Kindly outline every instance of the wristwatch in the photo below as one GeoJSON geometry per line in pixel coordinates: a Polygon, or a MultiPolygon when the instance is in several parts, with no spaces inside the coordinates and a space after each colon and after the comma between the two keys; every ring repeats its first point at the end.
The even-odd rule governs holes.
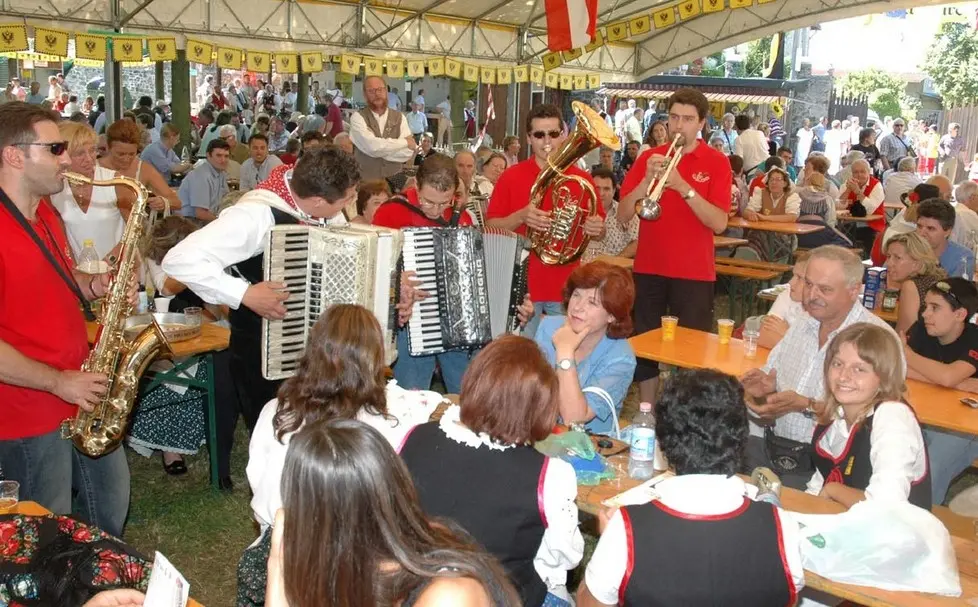
{"type": "Polygon", "coordinates": [[[693,199],[696,195],[696,194],[695,190],[691,188],[685,195],[683,195],[684,200],[688,201],[693,199]]]}
{"type": "Polygon", "coordinates": [[[566,358],[561,360],[556,363],[556,368],[562,370],[569,370],[576,367],[576,362],[572,359],[566,358]]]}

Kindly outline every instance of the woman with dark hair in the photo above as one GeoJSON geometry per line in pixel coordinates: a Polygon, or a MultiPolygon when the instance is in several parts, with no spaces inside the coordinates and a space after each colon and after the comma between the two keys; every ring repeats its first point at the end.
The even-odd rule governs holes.
{"type": "Polygon", "coordinates": [[[392,194],[389,184],[384,180],[376,180],[361,183],[358,192],[358,196],[355,206],[356,215],[350,219],[351,223],[372,224],[374,216],[377,210],[381,205],[389,200],[392,194]]]}
{"type": "Polygon", "coordinates": [[[400,453],[414,479],[424,512],[430,517],[445,517],[456,521],[504,565],[520,594],[524,606],[554,605],[553,599],[570,600],[566,588],[567,571],[577,566],[583,554],[583,537],[578,529],[577,488],[574,470],[569,463],[542,455],[533,448],[533,443],[549,436],[556,420],[559,384],[552,366],[530,339],[508,335],[491,342],[473,360],[464,377],[458,405],[451,405],[438,422],[425,423],[411,430],[400,453]]]}
{"type": "Polygon", "coordinates": [[[748,500],[746,482],[736,475],[742,464],[749,434],[743,389],[737,379],[714,370],[680,371],[669,378],[655,407],[656,439],[676,475],[655,485],[658,497],[651,502],[605,513],[601,517],[602,534],[578,592],[578,607],[622,605],[749,605],[759,607],[793,605],[804,582],[798,525],[776,505],[748,500]]]}
{"type": "Polygon", "coordinates": [[[851,146],[850,150],[863,152],[865,160],[869,163],[874,175],[878,178],[882,177],[883,169],[882,165],[881,154],[876,144],[877,133],[873,128],[863,128],[858,132],[859,144],[851,146]]]}
{"type": "Polygon", "coordinates": [[[600,261],[579,266],[570,276],[563,290],[563,304],[567,316],[547,315],[540,322],[534,339],[551,364],[556,366],[560,387],[560,417],[566,424],[582,423],[588,431],[598,434],[614,434],[617,430],[617,418],[632,380],[636,364],[635,356],[626,338],[632,334],[631,312],[635,296],[634,283],[628,270],[600,261]]]}
{"type": "MultiPolygon", "coordinates": [[[[111,124],[106,131],[108,154],[98,159],[100,166],[117,172],[121,175],[142,183],[153,195],[149,200],[150,208],[155,211],[163,210],[167,202],[171,212],[181,208],[182,204],[178,195],[172,190],[159,172],[150,164],[139,158],[139,147],[142,141],[142,132],[135,122],[123,119],[111,124]]],[[[120,196],[120,203],[124,202],[120,196]]]]}
{"type": "Polygon", "coordinates": [[[482,164],[481,174],[494,186],[503,172],[507,167],[506,157],[502,153],[494,152],[486,158],[482,164]]]}
{"type": "Polygon", "coordinates": [[[262,410],[251,438],[246,473],[254,495],[251,504],[256,519],[264,529],[273,522],[275,512],[281,505],[280,487],[286,451],[292,435],[302,427],[318,420],[357,419],[374,427],[394,446],[400,445],[410,428],[425,421],[442,399],[436,392],[405,391],[393,382],[386,384],[384,338],[377,320],[369,310],[358,305],[338,304],[329,307],[312,328],[309,340],[296,374],[283,383],[276,399],[269,401],[262,410]]]}
{"type": "Polygon", "coordinates": [[[663,120],[658,120],[653,122],[647,131],[642,145],[639,151],[640,154],[647,150],[671,143],[668,139],[668,132],[667,123],[663,120]]]}
{"type": "Polygon", "coordinates": [[[790,222],[795,222],[799,216],[801,199],[798,194],[792,191],[792,186],[790,177],[786,170],[778,166],[774,166],[768,170],[764,178],[763,187],[756,188],[751,195],[743,217],[749,221],[790,222]]]}
{"type": "Polygon", "coordinates": [[[351,419],[313,422],[296,434],[288,449],[282,481],[283,509],[278,511],[268,566],[268,590],[266,604],[270,607],[374,606],[427,607],[436,605],[517,607],[519,599],[497,562],[451,524],[430,522],[422,511],[408,471],[381,434],[373,428],[351,419]]]}

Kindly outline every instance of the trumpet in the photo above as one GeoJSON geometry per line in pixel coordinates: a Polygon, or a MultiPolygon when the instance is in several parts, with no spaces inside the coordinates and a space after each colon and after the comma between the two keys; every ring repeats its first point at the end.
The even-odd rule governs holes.
{"type": "Polygon", "coordinates": [[[635,209],[640,219],[650,221],[657,220],[661,214],[661,208],[660,201],[668,178],[676,168],[683,155],[682,150],[686,140],[682,134],[677,134],[666,153],[666,165],[655,180],[651,183],[647,192],[647,196],[636,203],[635,209]]]}

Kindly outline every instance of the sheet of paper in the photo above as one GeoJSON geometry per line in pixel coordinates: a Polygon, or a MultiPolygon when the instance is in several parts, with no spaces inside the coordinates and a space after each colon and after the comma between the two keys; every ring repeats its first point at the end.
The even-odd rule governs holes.
{"type": "Polygon", "coordinates": [[[186,607],[189,596],[189,583],[171,563],[160,553],[156,551],[152,574],[150,578],[143,605],[147,607],[186,607]]]}

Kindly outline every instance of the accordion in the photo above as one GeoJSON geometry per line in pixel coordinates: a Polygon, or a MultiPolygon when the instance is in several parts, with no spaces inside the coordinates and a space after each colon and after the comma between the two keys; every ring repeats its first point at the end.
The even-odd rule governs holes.
{"type": "Polygon", "coordinates": [[[394,335],[397,325],[396,303],[399,296],[400,275],[397,269],[402,240],[399,231],[358,224],[321,227],[298,225],[276,226],[270,230],[264,256],[264,280],[285,283],[290,297],[284,302],[287,312],[283,320],[261,320],[262,375],[269,380],[283,379],[294,375],[307,343],[311,328],[330,305],[344,303],[362,305],[374,313],[384,334],[386,361],[390,365],[397,356],[394,335]]]}
{"type": "Polygon", "coordinates": [[[408,324],[410,354],[416,356],[431,355],[451,350],[479,348],[503,333],[515,331],[520,324],[515,314],[526,293],[526,274],[528,251],[522,238],[512,232],[490,229],[484,233],[474,228],[407,228],[402,230],[404,238],[403,270],[415,272],[421,288],[430,294],[427,298],[414,304],[412,316],[408,324]]]}

